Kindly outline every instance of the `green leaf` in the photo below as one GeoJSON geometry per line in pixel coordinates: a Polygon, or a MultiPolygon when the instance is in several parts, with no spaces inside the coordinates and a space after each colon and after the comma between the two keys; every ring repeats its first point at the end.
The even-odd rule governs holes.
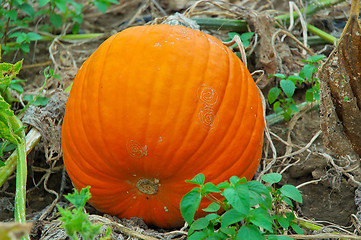
{"type": "Polygon", "coordinates": [[[205,177],[204,174],[200,173],[201,174],[197,174],[192,180],[187,180],[184,182],[191,183],[199,185],[203,185],[205,181],[205,177]]]}
{"type": "Polygon", "coordinates": [[[286,79],[282,79],[280,82],[280,86],[283,91],[286,95],[287,97],[291,98],[293,95],[296,88],[294,83],[290,80],[286,79]]]}
{"type": "Polygon", "coordinates": [[[31,17],[33,17],[35,13],[34,9],[33,8],[30,4],[26,3],[23,4],[18,7],[24,12],[31,17]]]}
{"type": "Polygon", "coordinates": [[[17,84],[10,84],[9,87],[13,90],[14,90],[20,94],[23,93],[24,90],[23,89],[21,85],[17,84]]]}
{"type": "Polygon", "coordinates": [[[291,228],[298,234],[303,235],[304,233],[302,229],[296,224],[295,223],[291,223],[291,228]]]}
{"type": "Polygon", "coordinates": [[[273,223],[268,211],[262,208],[255,208],[257,209],[253,209],[250,213],[250,217],[249,218],[250,222],[257,226],[265,229],[270,232],[273,232],[272,226],[273,228],[273,223]]]}
{"type": "Polygon", "coordinates": [[[10,10],[4,13],[6,14],[3,14],[11,20],[16,20],[17,18],[17,14],[16,10],[12,9],[13,10],[10,10]]]}
{"type": "Polygon", "coordinates": [[[206,193],[217,193],[221,192],[213,183],[207,182],[204,186],[202,190],[206,193]]]}
{"type": "Polygon", "coordinates": [[[220,208],[221,207],[220,204],[216,203],[217,202],[213,202],[209,204],[206,208],[202,209],[203,211],[208,212],[217,212],[220,208]]]}
{"type": "Polygon", "coordinates": [[[207,236],[208,235],[204,232],[202,231],[198,231],[196,232],[195,232],[191,235],[190,236],[188,235],[187,239],[190,240],[201,240],[206,238],[207,236]]]}
{"type": "Polygon", "coordinates": [[[316,70],[315,66],[310,64],[308,64],[304,65],[304,66],[299,73],[299,76],[307,80],[311,79],[313,74],[316,70]]]}
{"type": "Polygon", "coordinates": [[[1,95],[0,96],[0,138],[5,139],[12,143],[16,144],[20,144],[23,140],[20,134],[20,131],[21,127],[18,122],[13,112],[10,108],[10,105],[5,101],[1,95]]]}
{"type": "Polygon", "coordinates": [[[50,2],[50,0],[39,0],[39,4],[38,2],[40,8],[44,6],[50,2]]]}
{"type": "MultiPolygon", "coordinates": [[[[236,176],[232,176],[230,179],[230,183],[233,185],[235,185],[239,183],[240,181],[241,183],[241,180],[240,178],[236,176]]],[[[246,182],[244,181],[242,181],[242,182],[246,182]]]]}
{"type": "Polygon", "coordinates": [[[284,79],[287,77],[283,74],[278,73],[270,75],[270,77],[275,77],[283,79],[284,79]]]}
{"type": "Polygon", "coordinates": [[[209,223],[209,220],[205,218],[200,218],[196,220],[192,223],[191,228],[195,230],[199,230],[203,229],[207,227],[209,223]]]}
{"type": "Polygon", "coordinates": [[[241,221],[245,218],[246,215],[241,213],[238,211],[234,209],[231,209],[227,211],[223,214],[221,221],[221,225],[223,229],[224,228],[228,227],[228,226],[241,221]]]}
{"type": "Polygon", "coordinates": [[[282,217],[284,216],[274,215],[273,218],[278,222],[281,227],[287,230],[290,225],[290,223],[287,218],[282,217]]]}
{"type": "Polygon", "coordinates": [[[55,28],[59,29],[61,27],[62,23],[62,17],[59,15],[55,13],[51,14],[50,15],[50,21],[53,25],[55,28]]]}
{"type": "Polygon", "coordinates": [[[109,6],[105,3],[100,1],[94,1],[94,4],[98,10],[104,14],[106,11],[108,7],[109,6]]]}
{"type": "Polygon", "coordinates": [[[315,55],[313,56],[312,56],[306,59],[306,62],[311,63],[315,63],[325,58],[327,56],[323,55],[315,55]]]}
{"type": "Polygon", "coordinates": [[[202,197],[201,192],[200,194],[199,189],[200,188],[196,188],[184,195],[180,203],[180,208],[182,216],[186,222],[190,225],[194,218],[195,213],[197,210],[201,201],[202,197]]]}
{"type": "Polygon", "coordinates": [[[261,240],[265,239],[265,237],[258,228],[252,225],[243,225],[239,230],[236,239],[239,240],[251,239],[254,240],[261,240]]]}
{"type": "Polygon", "coordinates": [[[293,81],[295,85],[298,80],[299,85],[300,84],[302,84],[304,80],[302,77],[294,75],[291,75],[287,77],[287,79],[292,81],[292,83],[293,81]]]}
{"type": "Polygon", "coordinates": [[[230,187],[230,183],[226,181],[224,182],[222,182],[216,186],[218,189],[224,189],[230,187]]]}
{"type": "Polygon", "coordinates": [[[271,184],[277,183],[282,179],[282,175],[278,173],[269,173],[264,175],[263,174],[262,179],[263,181],[271,184]]]}
{"type": "Polygon", "coordinates": [[[34,32],[29,32],[28,34],[27,32],[27,37],[30,41],[34,41],[42,39],[42,36],[34,32]]]}
{"type": "Polygon", "coordinates": [[[295,187],[291,185],[285,185],[281,187],[280,190],[282,194],[281,195],[288,197],[292,199],[297,202],[302,203],[302,196],[299,190],[295,187]]]}
{"type": "Polygon", "coordinates": [[[80,192],[78,192],[75,188],[74,191],[72,194],[65,195],[64,197],[77,208],[78,208],[82,209],[85,205],[87,201],[91,198],[91,194],[89,191],[90,186],[85,187],[87,188],[82,188],[80,192]]]}
{"type": "Polygon", "coordinates": [[[244,32],[246,33],[242,33],[240,36],[240,38],[244,47],[246,48],[248,47],[250,43],[249,41],[252,37],[254,34],[254,32],[244,32]]]}
{"type": "Polygon", "coordinates": [[[280,95],[281,91],[278,87],[274,87],[270,89],[268,93],[268,100],[270,104],[274,103],[278,97],[280,95]]]}
{"type": "Polygon", "coordinates": [[[66,1],[60,0],[62,1],[55,1],[55,4],[57,8],[62,12],[60,13],[65,13],[67,10],[66,1]]]}
{"type": "Polygon", "coordinates": [[[224,198],[225,197],[229,204],[231,204],[233,208],[243,214],[247,214],[250,210],[250,202],[248,188],[245,184],[241,184],[236,187],[237,188],[232,188],[232,187],[224,189],[223,194],[224,198]]]}
{"type": "MultiPolygon", "coordinates": [[[[50,98],[44,97],[39,96],[35,101],[31,103],[32,105],[37,106],[44,106],[48,103],[49,99],[50,98]]],[[[23,98],[24,101],[30,102],[32,101],[34,97],[31,95],[25,95],[23,98]]]]}

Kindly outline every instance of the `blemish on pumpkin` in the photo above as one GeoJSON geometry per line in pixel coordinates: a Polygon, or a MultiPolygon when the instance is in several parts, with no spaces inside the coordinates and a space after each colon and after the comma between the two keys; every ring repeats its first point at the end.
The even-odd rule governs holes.
{"type": "Polygon", "coordinates": [[[165,205],[164,208],[165,212],[168,212],[169,211],[165,205]]]}
{"type": "Polygon", "coordinates": [[[198,89],[197,93],[198,95],[199,101],[207,106],[212,106],[216,104],[218,100],[218,95],[216,92],[216,90],[209,86],[203,85],[201,85],[198,89]]]}
{"type": "Polygon", "coordinates": [[[139,179],[136,185],[137,189],[141,192],[149,195],[153,195],[157,193],[158,191],[158,185],[159,181],[158,179],[154,179],[154,181],[147,179],[139,179]]]}
{"type": "Polygon", "coordinates": [[[214,111],[215,110],[211,107],[203,107],[205,108],[201,108],[198,114],[198,118],[204,127],[211,129],[215,128],[217,126],[218,122],[218,118],[214,111]]]}
{"type": "Polygon", "coordinates": [[[131,140],[127,142],[126,147],[128,152],[130,156],[136,158],[140,158],[147,155],[148,154],[147,149],[147,145],[143,146],[134,140],[131,140]]]}
{"type": "Polygon", "coordinates": [[[163,140],[161,136],[160,136],[158,140],[158,142],[162,142],[163,140]]]}

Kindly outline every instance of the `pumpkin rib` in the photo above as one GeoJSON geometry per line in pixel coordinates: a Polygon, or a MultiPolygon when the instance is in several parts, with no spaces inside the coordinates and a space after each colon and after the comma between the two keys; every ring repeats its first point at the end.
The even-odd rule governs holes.
{"type": "MultiPolygon", "coordinates": [[[[202,62],[202,68],[199,72],[204,72],[207,67],[209,64],[209,51],[199,51],[204,54],[194,54],[190,68],[194,68],[194,64],[195,65],[199,66],[198,58],[197,56],[201,55],[203,57],[200,59],[202,62]],[[202,55],[205,54],[205,56],[202,55]]],[[[189,162],[193,155],[195,154],[203,147],[204,141],[207,137],[208,133],[204,133],[201,142],[200,140],[200,144],[196,147],[195,146],[193,151],[188,153],[188,157],[187,159],[183,159],[183,163],[181,168],[176,170],[179,172],[182,172],[182,168],[183,169],[188,165],[187,162],[189,162]]],[[[190,131],[188,130],[183,134],[182,139],[182,140],[183,141],[179,142],[179,147],[172,157],[171,162],[176,158],[180,151],[184,151],[184,146],[188,143],[189,137],[189,135],[194,134],[190,131]]],[[[210,46],[208,41],[202,41],[199,45],[198,41],[195,41],[194,46],[195,52],[196,50],[206,48],[204,49],[209,49],[209,45],[210,46]],[[204,47],[204,42],[208,43],[208,47],[204,47]]],[[[194,113],[190,116],[190,119],[196,119],[198,114],[197,110],[192,112],[194,113]]],[[[194,74],[189,76],[190,81],[189,82],[195,78],[200,78],[194,74]]],[[[204,75],[201,75],[202,79],[201,81],[200,79],[200,85],[204,84],[205,80],[204,79],[204,75]]],[[[188,91],[194,94],[194,91],[191,87],[188,91]]],[[[198,107],[198,105],[195,105],[194,109],[196,110],[198,107]]],[[[178,117],[179,121],[183,120],[182,119],[178,117]]],[[[171,172],[174,172],[173,168],[171,172]]],[[[175,125],[180,125],[176,123],[175,125]]],[[[177,132],[179,131],[175,131],[173,132],[177,132]]],[[[197,68],[200,69],[199,67],[197,68]]]]}

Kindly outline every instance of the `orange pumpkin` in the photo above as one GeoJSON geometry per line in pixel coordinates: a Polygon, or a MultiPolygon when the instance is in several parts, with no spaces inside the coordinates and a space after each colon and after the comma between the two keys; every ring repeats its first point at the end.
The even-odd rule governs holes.
{"type": "MultiPolygon", "coordinates": [[[[185,179],[192,179],[197,173],[204,173],[206,180],[217,184],[234,175],[251,179],[257,169],[261,155],[264,125],[264,120],[260,95],[249,72],[236,55],[213,36],[181,26],[157,25],[129,28],[109,38],[86,60],[77,73],[68,101],[62,129],[63,158],[66,169],[75,187],[79,189],[89,185],[92,196],[90,203],[99,210],[122,218],[141,217],[148,224],[164,228],[180,227],[183,223],[179,208],[180,200],[194,185],[185,183],[185,179]]],[[[210,202],[206,202],[201,206],[205,207],[210,202]]]]}

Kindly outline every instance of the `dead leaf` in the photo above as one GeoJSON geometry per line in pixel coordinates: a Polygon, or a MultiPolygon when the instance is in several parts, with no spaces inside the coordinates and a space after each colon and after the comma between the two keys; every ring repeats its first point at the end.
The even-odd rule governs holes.
{"type": "Polygon", "coordinates": [[[9,222],[7,223],[0,223],[0,239],[7,240],[17,240],[21,238],[23,236],[30,233],[32,227],[32,223],[23,223],[9,222]]]}
{"type": "Polygon", "coordinates": [[[358,21],[359,5],[359,0],[353,0],[352,4],[350,17],[341,36],[340,40],[328,58],[319,71],[320,89],[321,128],[323,132],[323,139],[325,146],[339,156],[354,155],[356,153],[361,157],[361,61],[361,28],[358,21]]]}

